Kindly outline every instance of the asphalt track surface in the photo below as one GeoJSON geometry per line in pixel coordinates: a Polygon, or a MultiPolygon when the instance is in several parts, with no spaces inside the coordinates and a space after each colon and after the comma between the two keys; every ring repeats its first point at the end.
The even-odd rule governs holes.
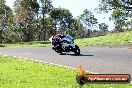
{"type": "Polygon", "coordinates": [[[0,54],[5,55],[17,56],[32,59],[42,61],[57,64],[67,66],[77,68],[81,65],[88,71],[96,73],[113,74],[130,74],[132,77],[132,49],[122,48],[118,48],[100,47],[81,47],[81,55],[79,56],[75,56],[74,53],[71,52],[66,54],[60,55],[54,51],[50,48],[0,48],[0,54]]]}

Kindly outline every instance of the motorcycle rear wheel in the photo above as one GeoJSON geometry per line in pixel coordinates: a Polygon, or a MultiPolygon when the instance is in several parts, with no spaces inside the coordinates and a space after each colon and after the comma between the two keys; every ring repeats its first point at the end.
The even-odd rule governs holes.
{"type": "Polygon", "coordinates": [[[63,52],[60,50],[55,50],[56,52],[61,54],[63,52]]]}

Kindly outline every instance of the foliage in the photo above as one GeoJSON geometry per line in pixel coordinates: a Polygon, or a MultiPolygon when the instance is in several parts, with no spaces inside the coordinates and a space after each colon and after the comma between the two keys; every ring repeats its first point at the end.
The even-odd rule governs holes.
{"type": "Polygon", "coordinates": [[[56,26],[60,27],[60,30],[65,31],[68,27],[69,29],[72,21],[72,17],[73,17],[69,10],[61,8],[55,8],[50,12],[50,16],[55,20],[56,24],[56,26]]]}
{"type": "Polygon", "coordinates": [[[99,24],[99,29],[102,31],[107,32],[108,31],[108,27],[110,26],[106,25],[108,24],[103,23],[99,24]]]}
{"type": "Polygon", "coordinates": [[[84,31],[88,33],[88,35],[87,37],[90,37],[90,31],[98,22],[96,18],[94,17],[93,13],[89,10],[85,9],[83,13],[84,14],[81,14],[80,18],[79,18],[81,23],[85,25],[82,25],[87,29],[84,31]]]}
{"type": "Polygon", "coordinates": [[[127,24],[127,20],[128,22],[130,18],[131,20],[132,14],[132,9],[131,4],[132,4],[131,0],[100,0],[101,4],[99,4],[99,8],[97,8],[95,9],[99,12],[107,12],[111,10],[112,12],[110,19],[114,21],[116,31],[123,31],[123,26],[124,28],[128,26],[130,24],[127,24]]]}
{"type": "MultiPolygon", "coordinates": [[[[13,9],[12,9],[9,7],[4,5],[4,3],[2,4],[3,6],[3,11],[7,11],[2,13],[2,9],[1,8],[1,13],[5,16],[0,22],[2,26],[1,25],[0,35],[1,43],[6,43],[23,42],[40,41],[47,40],[53,35],[55,34],[55,31],[58,27],[65,35],[65,33],[69,33],[70,34],[74,37],[77,38],[88,37],[88,36],[91,37],[95,35],[91,35],[89,36],[90,29],[94,29],[97,23],[97,19],[94,16],[91,11],[86,11],[88,16],[86,17],[88,18],[87,21],[89,22],[87,26],[89,32],[87,33],[86,30],[87,30],[84,25],[84,22],[77,17],[78,18],[73,18],[72,14],[71,13],[68,9],[62,8],[54,8],[51,0],[15,0],[13,9]],[[4,29],[6,28],[7,30],[4,29]],[[3,22],[5,23],[2,23],[3,22]]],[[[83,19],[83,15],[79,17],[81,18],[82,17],[83,19]]],[[[2,1],[5,2],[4,0],[2,1]]],[[[0,16],[2,16],[1,14],[0,16]]]]}
{"type": "MultiPolygon", "coordinates": [[[[0,13],[0,43],[9,43],[22,42],[41,41],[48,40],[51,36],[55,34],[55,31],[58,27],[63,33],[63,34],[67,33],[71,34],[74,38],[81,38],[92,37],[101,35],[105,35],[104,33],[108,30],[108,26],[102,23],[98,24],[98,20],[95,17],[92,11],[85,9],[81,15],[75,18],[73,18],[73,16],[69,10],[64,8],[54,8],[52,4],[52,0],[15,0],[13,9],[5,5],[5,0],[1,0],[0,13]],[[100,31],[96,30],[98,26],[102,30],[100,31]]],[[[115,25],[115,31],[124,31],[124,29],[130,29],[131,25],[132,11],[129,10],[124,7],[130,7],[129,5],[132,3],[124,2],[117,0],[101,0],[101,3],[99,8],[101,11],[105,11],[112,10],[112,13],[110,19],[114,21],[115,25]]]]}
{"type": "Polygon", "coordinates": [[[15,25],[18,26],[19,29],[21,33],[20,34],[20,35],[25,37],[23,37],[23,41],[32,41],[33,39],[33,30],[34,32],[33,23],[32,25],[33,21],[34,19],[35,21],[37,14],[35,13],[38,13],[39,6],[37,2],[35,1],[37,0],[31,1],[33,0],[23,0],[19,1],[21,0],[16,0],[14,5],[15,13],[15,25]]]}
{"type": "Polygon", "coordinates": [[[125,26],[127,18],[126,20],[126,11],[122,9],[118,8],[114,10],[113,11],[111,15],[111,20],[112,18],[115,22],[113,23],[117,26],[115,27],[117,31],[123,31],[123,28],[121,27],[125,26]]]}
{"type": "Polygon", "coordinates": [[[43,40],[47,39],[46,38],[47,30],[48,30],[46,26],[45,21],[46,14],[48,14],[53,8],[51,0],[40,0],[41,4],[41,12],[43,21],[42,19],[41,23],[42,21],[41,25],[42,23],[42,27],[41,31],[42,31],[41,35],[43,36],[43,40]]]}
{"type": "Polygon", "coordinates": [[[5,0],[1,0],[0,3],[0,14],[4,14],[5,2],[5,0]]]}
{"type": "Polygon", "coordinates": [[[1,0],[0,5],[0,42],[2,43],[9,40],[9,34],[7,34],[7,31],[9,31],[10,25],[13,24],[13,18],[12,9],[8,6],[5,5],[5,0],[1,0]]]}
{"type": "Polygon", "coordinates": [[[106,12],[109,10],[112,10],[118,8],[123,8],[127,10],[127,11],[131,11],[132,9],[131,4],[132,4],[131,0],[100,0],[101,4],[99,4],[100,9],[99,7],[98,10],[106,12]]]}

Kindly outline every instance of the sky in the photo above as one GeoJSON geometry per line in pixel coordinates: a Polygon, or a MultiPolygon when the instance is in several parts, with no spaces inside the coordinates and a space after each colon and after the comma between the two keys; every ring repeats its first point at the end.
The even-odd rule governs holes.
{"type": "MultiPolygon", "coordinates": [[[[69,9],[73,16],[76,17],[82,14],[85,9],[92,10],[97,7],[98,7],[99,1],[100,0],[52,0],[52,2],[53,6],[57,8],[58,7],[69,9]]],[[[102,13],[104,14],[98,14],[94,12],[95,13],[93,13],[98,20],[98,23],[103,23],[101,22],[105,23],[109,25],[109,30],[111,30],[115,27],[112,25],[114,25],[112,21],[109,21],[110,12],[109,14],[105,13],[106,14],[102,13]]],[[[16,0],[6,0],[6,5],[11,6],[9,7],[13,8],[13,2],[16,0]]]]}

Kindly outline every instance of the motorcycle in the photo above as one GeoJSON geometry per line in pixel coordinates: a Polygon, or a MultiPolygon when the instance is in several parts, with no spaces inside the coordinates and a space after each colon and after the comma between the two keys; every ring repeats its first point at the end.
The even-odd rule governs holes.
{"type": "Polygon", "coordinates": [[[53,36],[49,39],[52,45],[52,49],[56,51],[58,53],[62,54],[64,52],[71,52],[71,51],[75,53],[75,55],[80,55],[80,50],[78,46],[78,45],[75,44],[73,39],[69,34],[60,38],[54,38],[54,36],[53,36]]]}

